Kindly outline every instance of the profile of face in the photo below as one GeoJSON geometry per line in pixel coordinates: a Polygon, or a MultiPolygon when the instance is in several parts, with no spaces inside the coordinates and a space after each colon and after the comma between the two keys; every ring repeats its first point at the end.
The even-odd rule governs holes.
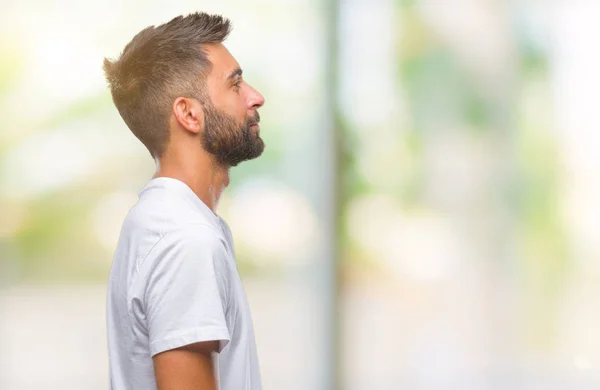
{"type": "Polygon", "coordinates": [[[242,69],[234,58],[222,44],[211,44],[206,46],[207,56],[212,65],[211,71],[207,76],[206,85],[208,93],[202,102],[204,117],[204,130],[201,136],[203,148],[213,156],[219,164],[230,167],[236,166],[241,162],[259,157],[263,152],[265,145],[260,136],[259,117],[258,110],[264,103],[264,97],[242,79],[242,69]]]}

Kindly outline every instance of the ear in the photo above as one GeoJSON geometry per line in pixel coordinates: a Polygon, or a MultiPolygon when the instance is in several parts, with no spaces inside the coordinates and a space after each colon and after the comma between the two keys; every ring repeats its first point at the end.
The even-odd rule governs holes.
{"type": "Polygon", "coordinates": [[[196,99],[193,98],[177,97],[173,103],[172,109],[174,117],[181,127],[193,133],[199,133],[204,126],[204,112],[201,103],[196,99]]]}

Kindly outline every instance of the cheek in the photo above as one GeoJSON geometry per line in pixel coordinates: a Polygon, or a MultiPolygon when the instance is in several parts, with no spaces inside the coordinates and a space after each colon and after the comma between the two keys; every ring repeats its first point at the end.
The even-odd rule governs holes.
{"type": "Polygon", "coordinates": [[[227,107],[229,115],[233,116],[237,119],[241,121],[245,118],[246,114],[246,106],[244,97],[242,93],[235,93],[228,102],[228,107],[227,107]]]}
{"type": "Polygon", "coordinates": [[[231,88],[229,89],[220,89],[212,98],[214,106],[221,111],[229,115],[239,119],[244,117],[246,109],[245,100],[245,92],[242,88],[237,92],[231,88]]]}

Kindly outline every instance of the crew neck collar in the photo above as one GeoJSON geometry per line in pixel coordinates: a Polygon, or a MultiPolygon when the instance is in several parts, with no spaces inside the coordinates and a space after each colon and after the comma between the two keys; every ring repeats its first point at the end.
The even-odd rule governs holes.
{"type": "Polygon", "coordinates": [[[181,180],[169,177],[157,177],[151,179],[144,188],[140,191],[138,195],[141,196],[143,192],[152,188],[161,188],[176,192],[197,209],[218,227],[220,224],[220,217],[211,210],[192,190],[188,185],[181,180]]]}

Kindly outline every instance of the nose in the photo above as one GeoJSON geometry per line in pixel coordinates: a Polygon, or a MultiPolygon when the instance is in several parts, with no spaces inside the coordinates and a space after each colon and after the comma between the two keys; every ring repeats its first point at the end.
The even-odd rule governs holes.
{"type": "Polygon", "coordinates": [[[247,105],[248,109],[253,110],[255,110],[263,106],[265,101],[264,97],[257,91],[249,85],[249,91],[247,97],[247,105]]]}

